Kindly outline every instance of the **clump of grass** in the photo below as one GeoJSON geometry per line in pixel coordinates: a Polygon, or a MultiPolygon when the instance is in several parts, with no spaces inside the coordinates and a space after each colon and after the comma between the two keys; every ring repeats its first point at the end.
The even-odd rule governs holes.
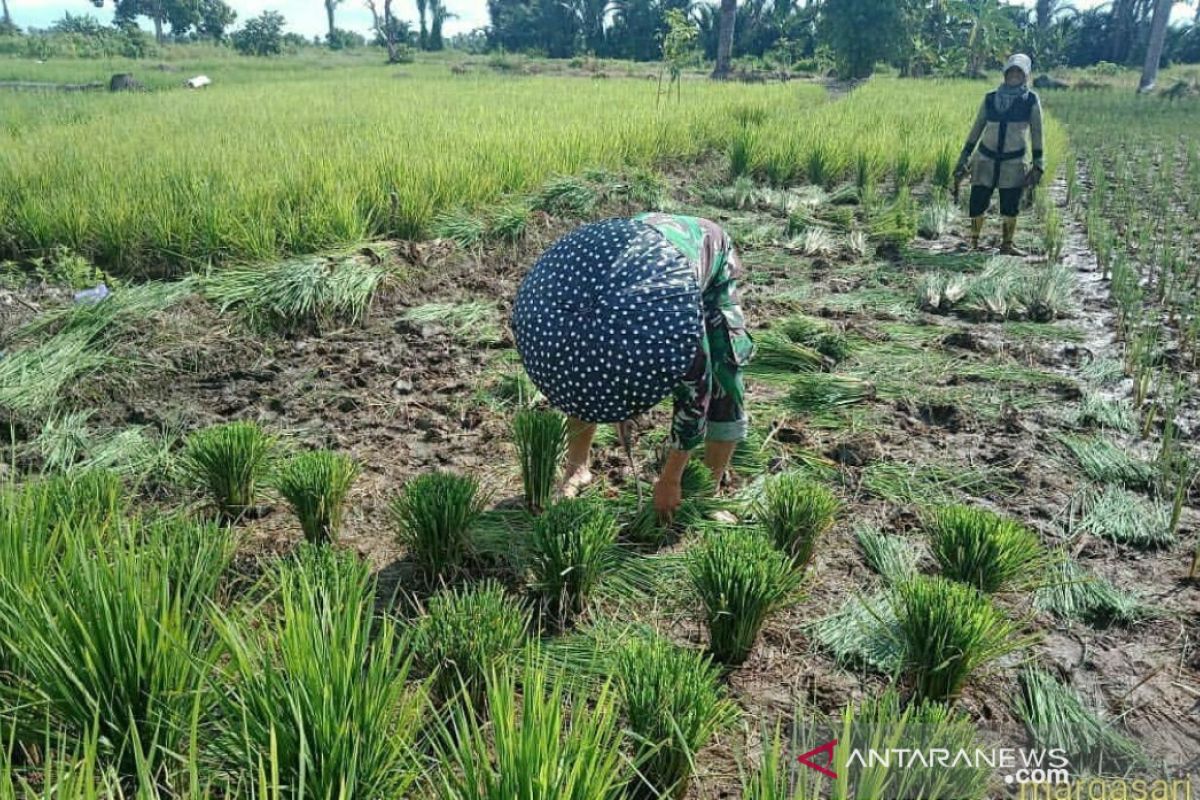
{"type": "Polygon", "coordinates": [[[916,575],[916,565],[919,555],[912,543],[899,536],[888,535],[870,527],[860,527],[855,530],[856,540],[869,566],[889,583],[895,583],[916,575]]]}
{"type": "Polygon", "coordinates": [[[375,588],[369,566],[352,553],[305,546],[294,561],[285,562],[275,571],[279,614],[264,619],[247,610],[245,618],[216,614],[224,655],[214,676],[213,690],[219,705],[218,726],[212,747],[229,770],[253,770],[260,764],[273,763],[279,784],[303,796],[403,797],[421,771],[415,745],[427,706],[422,691],[408,687],[409,645],[391,624],[379,624],[374,616],[375,588]]]}
{"type": "Polygon", "coordinates": [[[432,677],[429,687],[432,700],[439,705],[445,705],[461,693],[472,707],[483,708],[486,701],[486,678],[490,671],[503,668],[519,652],[531,629],[530,612],[498,583],[487,581],[480,585],[442,591],[429,599],[426,613],[416,622],[412,642],[417,666],[421,672],[432,677]]]}
{"type": "Polygon", "coordinates": [[[917,576],[898,585],[893,595],[906,672],[910,677],[916,699],[954,702],[971,676],[991,662],[1028,644],[1030,639],[1020,636],[1017,625],[1006,618],[987,597],[970,586],[938,576],[917,576]]]}
{"type": "Polygon", "coordinates": [[[667,543],[674,535],[686,530],[702,521],[717,504],[715,497],[717,489],[716,481],[710,470],[703,463],[692,459],[685,467],[681,479],[682,504],[669,522],[662,520],[650,502],[640,501],[635,492],[628,492],[621,497],[623,537],[633,544],[648,548],[658,548],[667,543]]]}
{"type": "Polygon", "coordinates": [[[708,536],[688,552],[688,570],[692,585],[703,606],[709,637],[709,651],[717,662],[730,666],[740,665],[747,659],[767,618],[791,602],[803,579],[803,574],[793,568],[791,560],[777,549],[762,535],[752,531],[735,529],[708,536]]]}
{"type": "Polygon", "coordinates": [[[792,381],[792,388],[784,401],[787,408],[795,414],[812,416],[825,414],[835,409],[860,403],[874,397],[876,388],[867,381],[844,375],[821,373],[800,374],[792,381]]]}
{"type": "Polygon", "coordinates": [[[916,237],[918,224],[917,213],[907,187],[902,187],[893,202],[883,209],[873,214],[870,226],[870,237],[883,246],[899,249],[916,237]]]}
{"type": "Polygon", "coordinates": [[[1170,509],[1118,486],[1109,485],[1097,492],[1092,492],[1084,496],[1079,503],[1082,516],[1072,529],[1073,534],[1087,533],[1119,543],[1141,548],[1167,547],[1175,543],[1175,536],[1170,527],[1170,509]]]}
{"type": "Polygon", "coordinates": [[[875,496],[892,503],[926,505],[950,502],[957,491],[979,496],[985,496],[993,493],[1015,491],[1015,487],[997,475],[986,471],[934,464],[913,465],[901,462],[878,461],[870,464],[863,470],[861,486],[875,496]]]}
{"type": "Polygon", "coordinates": [[[568,439],[566,417],[554,411],[526,410],[517,413],[513,420],[513,434],[518,453],[526,504],[531,511],[537,512],[547,507],[553,494],[559,466],[565,453],[568,439]]]}
{"type": "Polygon", "coordinates": [[[755,356],[746,367],[747,374],[762,378],[782,377],[786,378],[798,373],[820,370],[824,363],[824,357],[817,351],[806,345],[798,343],[783,333],[775,330],[765,330],[755,336],[755,356]]]}
{"type": "Polygon", "coordinates": [[[318,544],[335,542],[339,535],[346,497],[359,472],[359,466],[353,459],[330,451],[314,451],[301,454],[290,459],[280,467],[274,479],[275,488],[287,501],[298,518],[305,538],[309,543],[318,544]]]}
{"type": "Polygon", "coordinates": [[[777,548],[788,555],[797,569],[806,570],[814,557],[817,545],[834,523],[841,504],[831,490],[798,472],[784,472],[766,479],[761,500],[756,504],[755,516],[777,548]]]}
{"type": "Polygon", "coordinates": [[[834,613],[816,622],[812,628],[814,639],[840,663],[847,666],[864,666],[886,675],[895,675],[903,663],[902,641],[893,602],[888,592],[881,592],[870,596],[850,598],[834,613]]]}
{"type": "Polygon", "coordinates": [[[53,412],[66,388],[111,365],[113,356],[93,346],[91,335],[86,332],[61,333],[42,343],[8,353],[0,361],[0,409],[13,415],[31,418],[42,418],[53,412]]]}
{"type": "Polygon", "coordinates": [[[695,754],[708,743],[713,734],[730,725],[736,717],[736,705],[726,698],[720,682],[720,670],[703,654],[678,647],[656,635],[635,638],[616,654],[615,673],[623,710],[633,736],[638,774],[630,797],[679,799],[687,793],[695,767],[695,754]]]}
{"type": "Polygon", "coordinates": [[[1065,553],[1060,553],[1058,557],[1050,562],[1046,574],[1034,595],[1034,608],[1051,612],[1063,619],[1081,620],[1098,627],[1113,625],[1126,625],[1152,615],[1153,611],[1134,596],[1118,589],[1110,582],[1092,574],[1065,553]]]}
{"type": "Polygon", "coordinates": [[[1122,400],[1110,399],[1097,392],[1085,390],[1078,407],[1073,416],[1074,424],[1084,427],[1111,429],[1128,433],[1134,432],[1137,427],[1137,421],[1133,410],[1128,401],[1122,400]]]}
{"type": "Polygon", "coordinates": [[[257,424],[247,421],[236,421],[199,430],[189,435],[185,443],[182,461],[183,470],[193,482],[203,487],[219,513],[227,519],[234,520],[255,505],[259,491],[265,480],[276,441],[264,432],[257,424]]]}
{"type": "Polygon", "coordinates": [[[516,243],[523,239],[528,228],[530,216],[529,208],[525,205],[520,203],[509,203],[498,207],[489,214],[488,221],[488,236],[505,242],[516,243]]]}
{"type": "Polygon", "coordinates": [[[1068,315],[1073,305],[1072,299],[1075,285],[1075,279],[1072,273],[1060,265],[1054,265],[1023,276],[1013,287],[1015,301],[1028,319],[1037,322],[1049,322],[1068,315]]]}
{"type": "Polygon", "coordinates": [[[1122,773],[1131,768],[1145,765],[1149,762],[1137,744],[1087,708],[1077,693],[1054,678],[1050,673],[1036,667],[1026,667],[1020,674],[1021,692],[1015,703],[1015,710],[1037,747],[1046,750],[1058,749],[1070,754],[1072,768],[1104,774],[1122,773]]]}
{"type": "Polygon", "coordinates": [[[796,314],[775,322],[772,328],[779,331],[792,342],[811,348],[834,363],[844,360],[851,355],[853,348],[846,336],[828,323],[802,314],[796,314]]]}
{"type": "Polygon", "coordinates": [[[123,483],[119,476],[110,470],[98,469],[86,469],[48,478],[32,485],[31,490],[45,498],[47,533],[61,526],[84,528],[93,527],[101,531],[107,531],[121,519],[128,506],[123,483]]]}
{"type": "Polygon", "coordinates": [[[729,174],[733,179],[748,176],[751,171],[755,154],[758,144],[759,136],[756,130],[749,126],[740,126],[733,131],[730,137],[727,152],[729,174]]]}
{"type": "Polygon", "coordinates": [[[1124,485],[1133,488],[1145,487],[1151,485],[1155,477],[1154,465],[1148,461],[1139,459],[1129,453],[1127,449],[1120,447],[1107,438],[1100,436],[1087,437],[1063,436],[1060,440],[1072,453],[1087,476],[1099,482],[1124,485]]]}
{"type": "Polygon", "coordinates": [[[604,576],[616,568],[619,556],[616,543],[618,526],[615,518],[599,500],[590,497],[561,500],[549,508],[535,520],[528,542],[527,566],[530,590],[550,619],[563,628],[583,613],[592,594],[604,576]]]}
{"type": "Polygon", "coordinates": [[[413,325],[434,325],[443,327],[459,340],[475,344],[495,344],[501,341],[502,335],[497,319],[497,311],[494,305],[481,301],[466,301],[449,303],[433,302],[411,308],[404,312],[402,319],[413,325]]]}
{"type": "Polygon", "coordinates": [[[238,311],[252,324],[288,329],[307,324],[321,325],[337,322],[357,322],[365,316],[376,292],[386,277],[386,269],[348,257],[339,258],[305,257],[259,266],[231,266],[212,273],[202,283],[202,293],[224,312],[238,311]]]}
{"type": "Polygon", "coordinates": [[[456,703],[448,719],[438,721],[432,749],[441,768],[431,782],[430,795],[438,800],[510,800],[517,797],[532,800],[591,800],[620,798],[628,779],[621,746],[622,734],[613,690],[607,683],[591,696],[574,686],[567,677],[550,673],[531,656],[523,667],[490,671],[485,685],[486,706],[477,710],[456,703]]]}
{"type": "Polygon", "coordinates": [[[596,205],[598,198],[596,191],[586,183],[572,177],[558,177],[549,182],[532,198],[532,208],[552,215],[579,218],[588,216],[596,205]]]}
{"type": "Polygon", "coordinates": [[[434,238],[452,241],[459,246],[465,248],[473,248],[482,244],[487,233],[487,225],[484,220],[464,209],[459,208],[444,211],[438,214],[431,223],[430,232],[434,238]]]}
{"type": "Polygon", "coordinates": [[[1091,359],[1081,367],[1080,373],[1082,378],[1092,384],[1099,386],[1108,386],[1120,382],[1125,376],[1125,368],[1123,362],[1117,359],[1100,357],[1091,359]]]}
{"type": "Polygon", "coordinates": [[[1053,263],[1058,263],[1061,259],[1065,238],[1062,214],[1052,205],[1047,205],[1044,215],[1043,223],[1044,225],[1043,242],[1047,260],[1053,263]]]}
{"type": "Polygon", "coordinates": [[[429,583],[453,577],[473,553],[472,527],[482,513],[485,502],[476,479],[445,472],[431,472],[410,480],[391,504],[390,511],[397,538],[429,583]]]}
{"type": "Polygon", "coordinates": [[[929,535],[933,554],[945,577],[972,586],[986,594],[1029,587],[1045,561],[1045,552],[1035,534],[1020,524],[984,509],[960,505],[953,505],[935,509],[928,514],[924,526],[929,535]]]}
{"type": "Polygon", "coordinates": [[[207,614],[197,612],[213,601],[221,578],[233,555],[232,533],[227,529],[169,518],[155,523],[130,523],[117,534],[105,536],[90,525],[75,528],[61,538],[62,553],[35,582],[6,586],[0,593],[0,649],[19,669],[0,684],[0,695],[20,736],[41,742],[47,730],[63,731],[79,742],[98,725],[101,756],[123,776],[150,775],[156,778],[184,745],[183,732],[198,696],[204,697],[205,675],[215,660],[207,614]]]}
{"type": "Polygon", "coordinates": [[[943,236],[951,230],[958,215],[958,210],[952,205],[941,201],[923,207],[918,217],[917,230],[920,236],[927,239],[937,239],[943,236]]]}

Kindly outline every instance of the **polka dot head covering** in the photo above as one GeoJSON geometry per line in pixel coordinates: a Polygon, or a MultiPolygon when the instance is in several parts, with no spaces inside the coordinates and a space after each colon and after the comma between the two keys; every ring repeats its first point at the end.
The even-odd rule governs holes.
{"type": "Polygon", "coordinates": [[[559,239],[537,260],[517,291],[512,321],[516,345],[531,380],[556,408],[587,422],[600,423],[624,421],[655,406],[678,384],[692,363],[703,332],[700,290],[695,270],[686,257],[650,225],[620,217],[585,225],[559,239]]]}

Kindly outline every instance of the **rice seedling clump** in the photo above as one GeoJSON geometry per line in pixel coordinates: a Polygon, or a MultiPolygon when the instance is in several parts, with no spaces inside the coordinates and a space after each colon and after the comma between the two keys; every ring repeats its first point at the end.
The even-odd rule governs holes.
{"type": "Polygon", "coordinates": [[[329,451],[312,451],[295,456],[280,466],[274,480],[277,490],[287,501],[298,518],[306,540],[315,544],[334,542],[338,539],[347,496],[359,472],[358,464],[348,457],[329,451]]]}
{"type": "Polygon", "coordinates": [[[987,594],[1029,586],[1045,559],[1044,550],[1035,534],[1016,522],[980,508],[956,505],[936,508],[927,515],[925,526],[930,538],[931,548],[944,576],[971,586],[987,594]]]}
{"type": "Polygon", "coordinates": [[[390,511],[398,541],[407,548],[409,555],[428,582],[433,583],[439,578],[449,579],[461,569],[473,552],[472,527],[483,511],[484,501],[476,479],[445,472],[431,472],[410,480],[391,504],[390,511]]]}

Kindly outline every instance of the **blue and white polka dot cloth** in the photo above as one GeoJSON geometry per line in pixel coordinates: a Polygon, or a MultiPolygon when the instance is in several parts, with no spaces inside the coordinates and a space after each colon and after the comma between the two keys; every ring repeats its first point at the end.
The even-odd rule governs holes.
{"type": "Polygon", "coordinates": [[[704,331],[700,291],[694,266],[652,226],[619,217],[585,225],[559,239],[540,258],[525,277],[516,295],[512,323],[517,348],[532,381],[555,407],[581,420],[595,423],[620,422],[652,408],[671,392],[691,366],[704,331]]]}

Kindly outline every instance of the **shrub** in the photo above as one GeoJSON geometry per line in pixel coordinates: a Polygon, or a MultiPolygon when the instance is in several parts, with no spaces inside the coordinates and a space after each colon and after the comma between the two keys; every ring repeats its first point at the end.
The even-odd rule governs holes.
{"type": "Polygon", "coordinates": [[[476,479],[445,472],[432,472],[410,480],[391,504],[391,514],[399,542],[407,548],[410,556],[430,582],[451,576],[462,567],[472,553],[471,528],[482,512],[485,505],[476,479]]]}
{"type": "Polygon", "coordinates": [[[1036,535],[1020,524],[983,509],[954,505],[936,509],[929,514],[925,526],[929,534],[933,553],[945,577],[970,585],[987,594],[1003,590],[1027,587],[1045,563],[1045,553],[1036,535]]]}
{"type": "Polygon", "coordinates": [[[346,497],[359,472],[359,467],[351,458],[328,451],[313,451],[294,457],[281,467],[275,481],[276,488],[288,502],[299,519],[306,541],[317,544],[336,541],[339,535],[346,497]]]}
{"type": "Polygon", "coordinates": [[[254,422],[236,421],[196,431],[188,437],[184,447],[183,468],[193,481],[204,487],[220,514],[230,520],[236,519],[255,505],[259,489],[265,477],[274,442],[254,422]]]}

